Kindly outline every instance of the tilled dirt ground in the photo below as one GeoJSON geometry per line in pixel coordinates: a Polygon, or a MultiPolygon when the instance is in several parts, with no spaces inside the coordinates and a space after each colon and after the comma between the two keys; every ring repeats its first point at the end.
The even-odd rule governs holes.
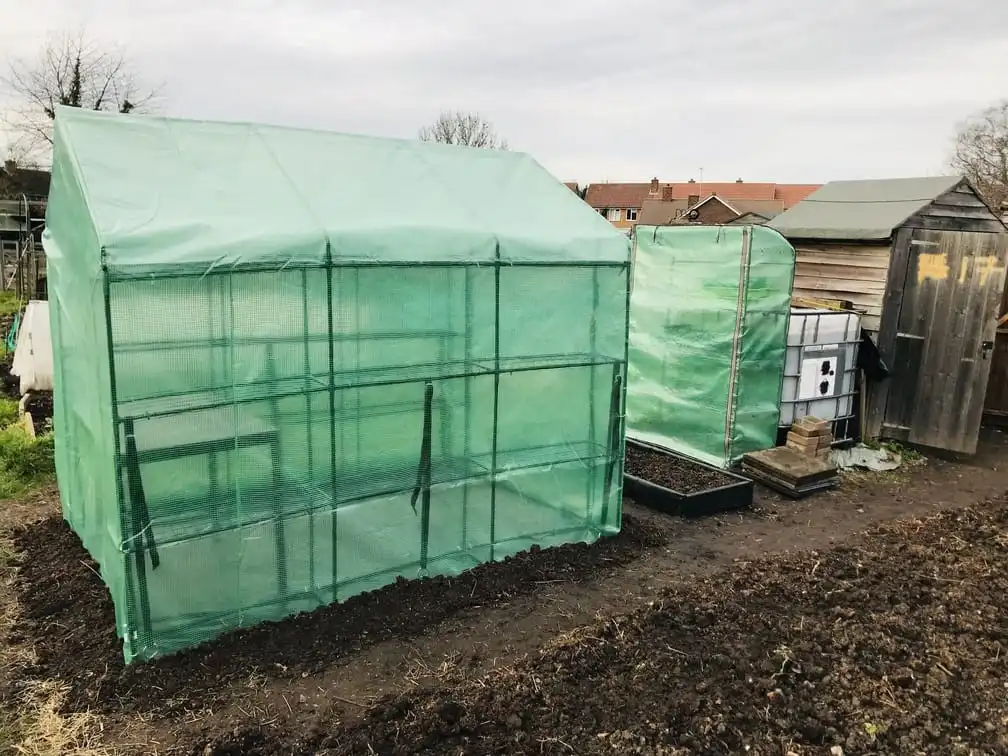
{"type": "Polygon", "coordinates": [[[51,391],[42,391],[36,392],[34,391],[29,394],[25,404],[25,410],[31,413],[37,432],[41,433],[52,429],[53,407],[53,395],[51,391]]]}
{"type": "Polygon", "coordinates": [[[847,753],[1008,753],[1008,609],[1002,599],[1008,589],[1008,506],[1001,499],[963,511],[878,529],[857,546],[737,564],[730,573],[668,590],[649,607],[556,638],[530,659],[480,676],[467,677],[462,669],[435,685],[377,701],[363,720],[349,727],[320,719],[300,733],[253,726],[196,746],[193,753],[216,754],[543,754],[692,754],[727,753],[772,754],[823,752],[838,745],[847,753]]]}
{"type": "Polygon", "coordinates": [[[626,516],[621,533],[592,545],[572,544],[546,550],[535,548],[498,563],[484,565],[455,578],[436,577],[425,580],[404,581],[317,611],[231,633],[210,644],[148,663],[124,666],[121,641],[116,637],[114,607],[93,561],[69,526],[57,516],[14,532],[14,542],[23,556],[15,583],[22,609],[22,627],[7,642],[32,641],[38,661],[32,677],[59,680],[69,685],[68,705],[71,709],[169,715],[221,705],[231,683],[240,682],[260,668],[292,679],[320,673],[346,656],[391,638],[406,639],[424,634],[448,618],[468,609],[491,607],[533,591],[542,583],[586,580],[601,570],[614,568],[640,557],[644,549],[665,544],[665,533],[655,525],[626,516]]]}
{"type": "MultiPolygon", "coordinates": [[[[595,544],[532,553],[455,578],[403,584],[306,616],[241,632],[177,657],[124,670],[107,593],[78,541],[57,518],[20,531],[15,585],[21,616],[11,641],[36,654],[33,666],[0,671],[0,706],[15,706],[18,687],[49,680],[67,686],[66,710],[99,714],[102,740],[119,753],[251,754],[352,753],[701,753],[738,752],[788,754],[826,753],[837,743],[848,753],[970,753],[953,740],[972,743],[974,753],[1008,753],[995,736],[1008,730],[994,693],[1008,678],[1004,665],[1008,619],[996,604],[1005,590],[1005,504],[975,505],[1008,489],[1008,436],[988,432],[979,455],[966,463],[939,459],[886,476],[846,476],[840,490],[792,502],[759,490],[753,510],[692,520],[666,517],[627,503],[624,535],[595,544]],[[949,509],[935,522],[890,525],[865,539],[860,531],[899,518],[928,517],[949,509]]],[[[1,511],[0,524],[30,521],[30,510],[52,512],[54,491],[39,501],[1,511]]]]}
{"type": "Polygon", "coordinates": [[[627,444],[626,450],[625,470],[629,474],[683,494],[689,494],[736,483],[736,479],[670,454],[664,454],[627,444]]]}

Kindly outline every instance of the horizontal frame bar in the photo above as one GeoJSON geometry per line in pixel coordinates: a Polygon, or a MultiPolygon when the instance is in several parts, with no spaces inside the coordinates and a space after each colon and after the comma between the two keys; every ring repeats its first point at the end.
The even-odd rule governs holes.
{"type": "Polygon", "coordinates": [[[344,260],[335,259],[330,262],[264,262],[212,267],[212,263],[201,263],[208,267],[202,270],[178,270],[195,263],[183,263],[167,266],[118,266],[106,264],[102,266],[111,283],[126,281],[208,277],[244,273],[283,273],[289,271],[339,269],[385,268],[485,268],[492,270],[497,267],[580,268],[605,268],[621,270],[629,268],[631,261],[511,261],[477,260],[441,261],[380,261],[344,260]]]}

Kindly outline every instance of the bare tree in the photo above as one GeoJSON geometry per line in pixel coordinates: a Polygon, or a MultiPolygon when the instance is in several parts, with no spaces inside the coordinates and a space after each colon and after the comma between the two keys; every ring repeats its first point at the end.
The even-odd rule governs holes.
{"type": "Polygon", "coordinates": [[[117,49],[102,49],[82,33],[65,33],[50,36],[41,53],[35,59],[10,59],[8,75],[0,79],[15,103],[7,117],[7,125],[15,139],[12,151],[28,154],[47,149],[52,143],[52,128],[57,105],[123,113],[144,110],[155,98],[157,91],[141,87],[123,52],[117,49]]]}
{"type": "Polygon", "coordinates": [[[507,142],[499,137],[493,125],[476,113],[466,113],[459,111],[444,111],[432,125],[420,129],[418,136],[420,140],[480,148],[508,150],[507,142]]]}
{"type": "Polygon", "coordinates": [[[967,177],[990,206],[997,212],[1008,199],[1008,100],[1005,100],[971,116],[959,126],[955,139],[952,167],[967,177]]]}

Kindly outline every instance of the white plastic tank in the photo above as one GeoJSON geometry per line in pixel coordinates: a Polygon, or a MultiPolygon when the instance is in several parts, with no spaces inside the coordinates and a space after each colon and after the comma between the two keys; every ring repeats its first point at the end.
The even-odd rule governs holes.
{"type": "Polygon", "coordinates": [[[833,421],[851,417],[854,413],[857,365],[857,350],[861,339],[859,314],[853,312],[805,308],[792,308],[790,312],[779,427],[789,427],[798,417],[813,416],[824,420],[833,421]]]}

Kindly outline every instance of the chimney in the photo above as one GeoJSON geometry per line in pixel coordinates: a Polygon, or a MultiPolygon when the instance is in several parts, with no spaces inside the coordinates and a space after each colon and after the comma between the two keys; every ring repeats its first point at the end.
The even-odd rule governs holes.
{"type": "Polygon", "coordinates": [[[695,179],[691,178],[690,178],[688,182],[690,184],[696,184],[695,179]]]}
{"type": "Polygon", "coordinates": [[[656,177],[651,180],[650,189],[650,193],[654,195],[654,194],[658,194],[660,186],[659,179],[656,177]]]}

